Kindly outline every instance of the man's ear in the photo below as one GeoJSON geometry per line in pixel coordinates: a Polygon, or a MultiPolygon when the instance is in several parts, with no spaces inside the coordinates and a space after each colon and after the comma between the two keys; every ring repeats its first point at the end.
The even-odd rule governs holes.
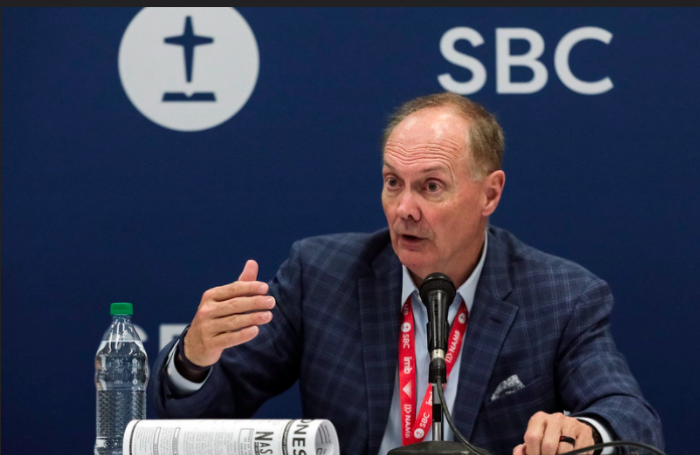
{"type": "Polygon", "coordinates": [[[483,200],[484,202],[482,213],[486,217],[491,215],[496,209],[499,203],[505,184],[505,173],[501,170],[497,170],[485,177],[482,183],[483,200]]]}

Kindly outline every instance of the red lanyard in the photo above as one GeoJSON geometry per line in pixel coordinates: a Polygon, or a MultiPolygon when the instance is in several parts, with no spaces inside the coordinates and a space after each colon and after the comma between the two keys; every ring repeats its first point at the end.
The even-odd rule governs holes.
{"type": "MultiPolygon", "coordinates": [[[[403,445],[421,442],[424,438],[432,422],[432,386],[429,384],[417,416],[414,411],[415,404],[416,374],[414,319],[410,295],[402,308],[403,319],[399,343],[399,379],[403,445]]],[[[448,378],[459,354],[467,325],[468,315],[466,306],[463,300],[454,319],[448,340],[448,350],[445,357],[448,378]]]]}

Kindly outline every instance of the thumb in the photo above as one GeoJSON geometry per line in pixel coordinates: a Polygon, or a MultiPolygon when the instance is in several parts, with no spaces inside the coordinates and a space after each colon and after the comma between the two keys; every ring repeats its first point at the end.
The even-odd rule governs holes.
{"type": "Polygon", "coordinates": [[[243,270],[239,277],[239,281],[256,281],[258,273],[259,267],[255,260],[248,260],[245,265],[243,270]]]}

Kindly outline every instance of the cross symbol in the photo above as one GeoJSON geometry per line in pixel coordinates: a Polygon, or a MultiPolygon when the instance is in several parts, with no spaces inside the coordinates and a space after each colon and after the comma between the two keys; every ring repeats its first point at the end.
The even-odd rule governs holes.
{"type": "Polygon", "coordinates": [[[201,36],[194,34],[191,16],[187,16],[186,19],[184,31],[182,35],[165,38],[164,43],[182,46],[185,60],[186,77],[188,84],[192,79],[194,52],[195,47],[201,45],[210,44],[215,40],[210,37],[201,36]]]}

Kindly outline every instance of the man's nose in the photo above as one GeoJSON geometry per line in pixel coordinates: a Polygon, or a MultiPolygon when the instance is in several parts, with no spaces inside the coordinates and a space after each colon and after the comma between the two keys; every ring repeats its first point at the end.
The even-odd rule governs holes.
{"type": "Polygon", "coordinates": [[[398,200],[397,215],[403,219],[407,219],[411,218],[415,221],[419,221],[421,213],[416,196],[412,191],[408,190],[402,193],[398,200]]]}

